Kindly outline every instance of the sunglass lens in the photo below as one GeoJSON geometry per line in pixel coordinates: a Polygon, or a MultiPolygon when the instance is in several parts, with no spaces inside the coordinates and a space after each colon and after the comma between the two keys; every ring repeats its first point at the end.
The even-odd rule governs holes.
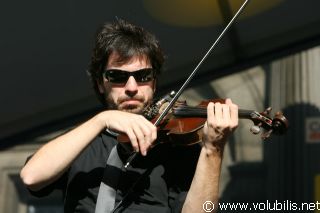
{"type": "Polygon", "coordinates": [[[107,78],[110,82],[115,83],[126,83],[126,80],[127,82],[129,76],[128,73],[129,72],[122,71],[118,70],[120,71],[111,70],[105,73],[106,80],[107,78]]]}
{"type": "Polygon", "coordinates": [[[152,80],[153,80],[154,76],[154,74],[153,69],[145,69],[141,70],[140,70],[136,72],[135,72],[134,76],[136,80],[136,81],[144,83],[142,82],[148,82],[152,80]]]}

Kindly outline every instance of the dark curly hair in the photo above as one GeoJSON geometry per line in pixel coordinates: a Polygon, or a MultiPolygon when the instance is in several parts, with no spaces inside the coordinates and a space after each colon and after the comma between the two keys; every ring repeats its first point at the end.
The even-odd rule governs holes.
{"type": "Polygon", "coordinates": [[[117,52],[119,62],[124,63],[134,56],[141,56],[146,55],[152,66],[156,70],[157,76],[160,72],[164,61],[164,55],[158,41],[155,36],[141,27],[136,26],[124,20],[117,20],[116,22],[103,25],[97,30],[95,44],[92,53],[91,61],[89,65],[88,72],[91,81],[96,94],[98,98],[103,105],[106,105],[105,100],[105,96],[99,92],[98,84],[97,81],[102,83],[102,73],[107,63],[109,57],[112,53],[117,52]]]}

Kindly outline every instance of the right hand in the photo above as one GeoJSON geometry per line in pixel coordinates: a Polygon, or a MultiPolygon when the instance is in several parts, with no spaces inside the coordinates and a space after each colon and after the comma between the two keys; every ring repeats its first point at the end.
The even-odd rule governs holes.
{"type": "Polygon", "coordinates": [[[102,123],[103,127],[118,132],[125,133],[129,138],[134,151],[139,152],[144,156],[146,156],[148,150],[157,137],[157,128],[149,121],[141,115],[125,112],[117,110],[108,110],[99,114],[100,119],[102,123]]]}

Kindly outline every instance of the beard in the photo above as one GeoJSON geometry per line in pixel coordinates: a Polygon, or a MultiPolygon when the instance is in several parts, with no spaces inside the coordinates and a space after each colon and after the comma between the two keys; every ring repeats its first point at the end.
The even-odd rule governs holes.
{"type": "Polygon", "coordinates": [[[152,100],[145,100],[144,96],[136,95],[132,97],[128,96],[123,96],[119,97],[117,101],[115,102],[109,94],[106,98],[107,104],[108,109],[118,110],[122,111],[127,112],[138,114],[142,114],[143,110],[148,106],[151,101],[152,100]],[[134,104],[126,103],[129,101],[135,101],[135,103],[134,104]]]}

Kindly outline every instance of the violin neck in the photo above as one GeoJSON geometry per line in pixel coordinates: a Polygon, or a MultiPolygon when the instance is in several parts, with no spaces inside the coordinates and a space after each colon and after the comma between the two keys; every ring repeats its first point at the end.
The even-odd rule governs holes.
{"type": "MultiPolygon", "coordinates": [[[[178,117],[201,117],[206,118],[207,116],[207,108],[205,107],[197,107],[187,106],[181,105],[183,106],[174,107],[173,110],[173,114],[178,117]]],[[[255,115],[259,115],[259,113],[253,110],[249,110],[239,109],[238,112],[238,117],[244,119],[252,119],[255,115]]]]}

